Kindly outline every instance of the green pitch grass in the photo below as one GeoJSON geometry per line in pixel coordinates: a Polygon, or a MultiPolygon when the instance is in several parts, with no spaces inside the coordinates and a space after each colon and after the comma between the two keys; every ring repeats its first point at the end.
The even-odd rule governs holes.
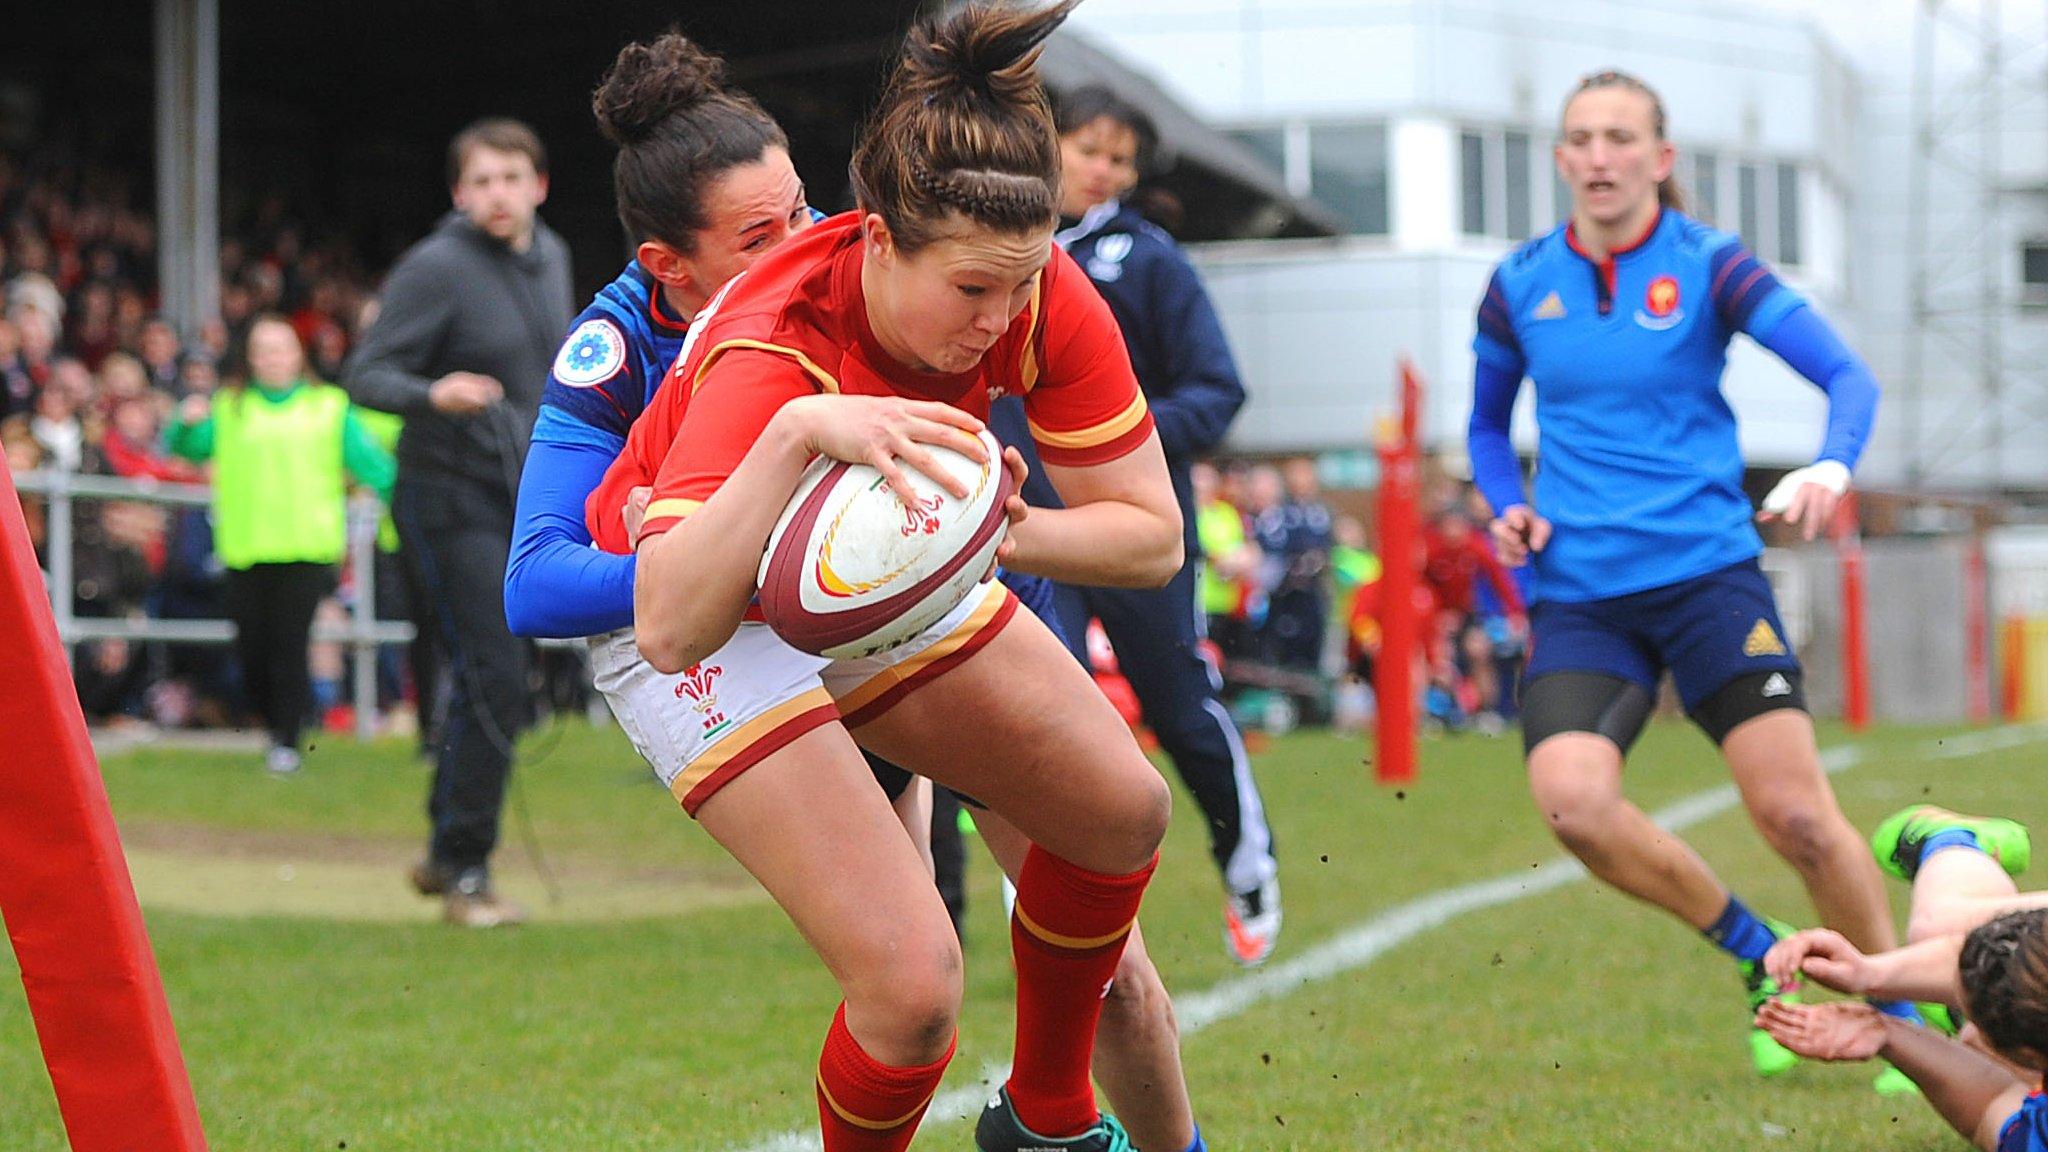
{"type": "MultiPolygon", "coordinates": [[[[105,767],[212,1146],[222,1152],[735,1149],[812,1123],[812,1062],[836,993],[793,929],[648,777],[616,733],[565,725],[527,741],[522,796],[563,897],[552,904],[510,819],[500,867],[505,884],[537,905],[537,923],[511,932],[463,933],[441,927],[401,877],[422,842],[425,769],[401,745],[322,744],[297,778],[268,779],[254,756],[146,751],[112,757],[105,767]]],[[[1191,1033],[1185,1055],[1200,1117],[1214,1149],[1729,1149],[1963,1149],[1920,1101],[1876,1098],[1869,1068],[1805,1066],[1768,1085],[1749,1074],[1743,1040],[1746,1010],[1731,964],[1681,926],[1585,881],[1450,921],[1358,969],[1328,975],[1191,1033]]],[[[1525,798],[1516,741],[1465,738],[1425,741],[1423,780],[1399,792],[1370,784],[1364,741],[1311,734],[1272,743],[1256,759],[1283,858],[1287,922],[1277,964],[1409,900],[1553,860],[1558,854],[1525,798]]],[[[1921,798],[2048,827],[2040,786],[2048,741],[1950,760],[1928,756],[1941,732],[1887,730],[1823,740],[1865,752],[1835,786],[1860,827],[1921,798]]],[[[1241,978],[1221,952],[1219,889],[1192,804],[1183,798],[1145,913],[1146,932],[1169,985],[1186,998],[1241,978]]],[[[974,855],[966,1012],[951,1087],[1007,1056],[1010,972],[992,865],[974,855]]],[[[0,1152],[65,1147],[11,955],[0,951],[0,1152]]],[[[1754,907],[1792,921],[1812,919],[1796,883],[1733,809],[1686,833],[1754,907]]],[[[1631,793],[1652,809],[1726,782],[1707,743],[1688,727],[1656,724],[1633,758],[1631,793]]],[[[917,1149],[970,1148],[966,1124],[927,1125],[917,1149]]]]}

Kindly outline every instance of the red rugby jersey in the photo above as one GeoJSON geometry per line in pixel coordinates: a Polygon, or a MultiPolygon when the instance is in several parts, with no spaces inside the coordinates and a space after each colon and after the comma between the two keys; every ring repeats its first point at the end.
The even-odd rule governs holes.
{"type": "Polygon", "coordinates": [[[1004,394],[1022,395],[1040,458],[1057,465],[1082,466],[1114,460],[1135,449],[1152,432],[1152,421],[1113,316],[1084,273],[1059,249],[1037,279],[1030,302],[975,369],[955,375],[920,374],[900,365],[875,343],[860,288],[861,240],[858,214],[848,213],[822,222],[764,258],[707,304],[664,384],[630,434],[624,451],[586,508],[593,537],[611,551],[629,548],[618,513],[631,486],[653,482],[655,491],[642,536],[668,529],[720,486],[783,402],[820,391],[943,401],[985,420],[992,400],[1004,394]]]}

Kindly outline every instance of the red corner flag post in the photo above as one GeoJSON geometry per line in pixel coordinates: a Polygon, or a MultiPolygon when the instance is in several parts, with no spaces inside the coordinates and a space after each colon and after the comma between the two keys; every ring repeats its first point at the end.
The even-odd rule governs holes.
{"type": "Polygon", "coordinates": [[[1374,665],[1374,691],[1377,701],[1375,776],[1381,784],[1412,782],[1416,774],[1415,655],[1422,640],[1413,605],[1420,566],[1419,455],[1416,441],[1422,382],[1413,365],[1403,359],[1400,368],[1401,413],[1397,424],[1383,428],[1377,444],[1381,471],[1377,510],[1382,568],[1380,604],[1381,647],[1374,665]]]}
{"type": "Polygon", "coordinates": [[[1989,626],[1988,615],[1987,561],[1983,535],[1974,532],[1965,557],[1965,651],[1967,716],[1972,723],[1985,723],[1991,719],[1991,672],[1988,639],[1989,626]]]}
{"type": "Polygon", "coordinates": [[[0,908],[17,960],[72,1152],[203,1152],[205,1141],[155,963],[10,474],[0,466],[0,729],[11,743],[10,754],[0,761],[0,908]]]}
{"type": "Polygon", "coordinates": [[[1854,732],[1867,729],[1870,717],[1866,631],[1865,561],[1857,519],[1855,496],[1850,492],[1838,504],[1832,528],[1837,544],[1841,575],[1844,686],[1845,690],[1845,721],[1854,732]]]}

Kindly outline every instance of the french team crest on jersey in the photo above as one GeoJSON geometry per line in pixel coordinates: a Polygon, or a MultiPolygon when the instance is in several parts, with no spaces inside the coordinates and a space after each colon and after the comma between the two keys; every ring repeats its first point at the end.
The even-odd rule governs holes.
{"type": "Polygon", "coordinates": [[[1119,233],[1103,237],[1095,246],[1088,261],[1086,270],[1091,279],[1108,282],[1119,280],[1123,271],[1123,263],[1133,249],[1134,241],[1132,235],[1119,233]]]}
{"type": "Polygon", "coordinates": [[[1674,277],[1666,275],[1654,278],[1646,290],[1644,307],[1635,313],[1635,320],[1640,326],[1655,331],[1668,330],[1684,320],[1684,313],[1680,306],[1679,284],[1674,277]]]}
{"type": "Polygon", "coordinates": [[[1543,299],[1533,313],[1534,319],[1539,320],[1561,319],[1567,315],[1567,310],[1558,293],[1553,290],[1543,299]]]}
{"type": "Polygon", "coordinates": [[[625,338],[618,328],[608,320],[593,318],[578,326],[561,347],[553,367],[554,377],[564,385],[581,388],[596,386],[616,376],[625,367],[627,352],[625,338]]]}

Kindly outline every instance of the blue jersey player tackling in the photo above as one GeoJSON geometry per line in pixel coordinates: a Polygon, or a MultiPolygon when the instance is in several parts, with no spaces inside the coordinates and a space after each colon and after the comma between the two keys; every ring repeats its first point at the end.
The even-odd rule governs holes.
{"type": "Polygon", "coordinates": [[[584,501],[623,446],[626,433],[679,351],[689,323],[664,296],[663,286],[637,258],[584,309],[556,358],[547,382],[521,487],[519,518],[507,574],[506,614],[515,634],[580,638],[631,626],[634,559],[592,549],[584,515],[584,501]]]}
{"type": "MultiPolygon", "coordinates": [[[[619,217],[636,244],[635,258],[580,314],[552,364],[522,480],[505,591],[506,618],[519,636],[591,638],[596,681],[638,749],[651,758],[661,755],[662,709],[678,707],[672,677],[661,677],[639,658],[631,634],[636,557],[593,548],[585,507],[683,348],[692,318],[728,280],[820,217],[808,205],[779,127],[748,95],[723,86],[723,63],[673,32],[654,42],[625,47],[593,101],[599,124],[620,149],[614,171],[619,217]]],[[[1106,1093],[1146,1148],[1203,1150],[1181,1073],[1171,1002],[1135,931],[1105,1006],[1097,1049],[1106,1059],[1095,1069],[1106,1093]]],[[[984,840],[1008,864],[1021,859],[1029,844],[1015,830],[983,817],[984,840]]],[[[1050,621],[1051,584],[1036,577],[1005,577],[1022,602],[1050,621]]],[[[916,796],[907,773],[870,759],[891,798],[916,796]]]]}
{"type": "MultiPolygon", "coordinates": [[[[1686,711],[1719,747],[1754,821],[1772,848],[1797,870],[1823,921],[1871,951],[1890,948],[1894,935],[1878,872],[1837,804],[1821,767],[1794,657],[1761,569],[1733,413],[1719,390],[1727,343],[1740,331],[1768,347],[1829,396],[1828,429],[1817,463],[1795,471],[1764,506],[1813,535],[1828,519],[1869,432],[1878,392],[1869,370],[1809,305],[1732,237],[1679,211],[1661,101],[1640,79],[1609,71],[1586,78],[1565,104],[1555,159],[1572,196],[1571,221],[1521,248],[1497,268],[1479,309],[1469,449],[1477,482],[1497,514],[1491,529],[1504,561],[1533,564],[1532,651],[1524,673],[1523,734],[1533,797],[1558,838],[1604,881],[1687,922],[1736,958],[1754,1007],[1773,992],[1759,961],[1783,929],[1746,908],[1683,841],[1659,828],[1621,792],[1623,758],[1649,715],[1661,673],[1671,672],[1686,711]],[[1523,377],[1534,380],[1540,460],[1532,505],[1507,434],[1510,414],[1523,377]]],[[[1795,1059],[1760,1030],[1751,1030],[1751,1057],[1766,1076],[1789,1068],[1795,1059]]],[[[1893,1074],[1879,1088],[1904,1087],[1893,1074]]]]}

